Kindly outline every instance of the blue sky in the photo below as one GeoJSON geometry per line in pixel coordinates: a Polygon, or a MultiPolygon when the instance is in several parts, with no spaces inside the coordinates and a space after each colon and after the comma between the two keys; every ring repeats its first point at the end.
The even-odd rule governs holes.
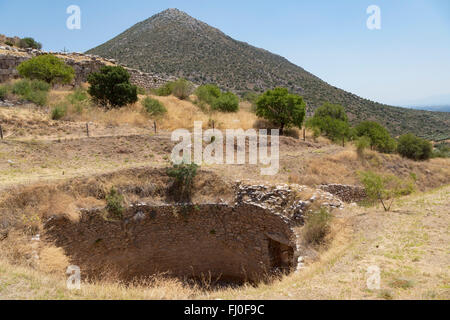
{"type": "Polygon", "coordinates": [[[298,0],[260,1],[246,0],[175,0],[171,1],[159,0],[68,0],[0,0],[0,33],[8,35],[31,36],[43,43],[44,49],[59,51],[65,47],[71,51],[85,51],[110,39],[136,23],[168,8],[177,8],[219,29],[234,38],[268,50],[281,55],[333,85],[372,100],[397,105],[410,105],[427,103],[450,104],[450,0],[314,0],[304,1],[298,0]],[[82,13],[82,30],[67,30],[66,25],[66,8],[72,4],[80,6],[82,13]],[[378,5],[381,10],[381,30],[369,30],[366,26],[367,15],[366,10],[369,5],[378,5]]]}

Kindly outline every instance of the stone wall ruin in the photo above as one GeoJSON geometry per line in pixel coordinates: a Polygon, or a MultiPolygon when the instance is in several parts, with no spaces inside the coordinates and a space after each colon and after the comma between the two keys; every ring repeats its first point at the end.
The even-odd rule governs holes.
{"type": "MultiPolygon", "coordinates": [[[[102,66],[109,65],[118,65],[116,61],[112,59],[105,59],[98,56],[79,53],[47,52],[35,49],[20,49],[4,45],[6,46],[0,46],[0,83],[20,77],[16,69],[19,64],[38,55],[48,54],[53,54],[65,60],[66,63],[74,68],[75,74],[74,85],[78,85],[86,81],[89,74],[93,72],[98,72],[102,66]]],[[[175,77],[142,72],[138,70],[125,67],[130,74],[130,82],[145,89],[152,89],[160,87],[169,81],[177,80],[175,77]]]]}
{"type": "Polygon", "coordinates": [[[197,278],[208,277],[214,280],[238,283],[246,281],[259,281],[266,276],[276,271],[289,271],[296,268],[296,236],[292,229],[292,221],[281,215],[275,214],[261,207],[247,204],[232,206],[226,204],[178,205],[153,206],[142,204],[130,207],[123,220],[115,221],[102,215],[100,210],[83,211],[79,222],[73,223],[65,218],[52,218],[45,224],[47,240],[54,241],[56,245],[63,248],[74,264],[80,266],[83,274],[91,279],[102,274],[114,273],[124,280],[131,280],[163,273],[179,277],[197,278]]]}

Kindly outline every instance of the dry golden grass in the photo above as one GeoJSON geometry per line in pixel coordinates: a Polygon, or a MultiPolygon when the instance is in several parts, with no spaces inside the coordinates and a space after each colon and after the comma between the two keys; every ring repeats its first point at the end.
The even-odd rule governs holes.
{"type": "Polygon", "coordinates": [[[22,57],[27,56],[29,55],[25,52],[15,52],[13,51],[0,49],[0,54],[7,55],[16,56],[20,56],[22,57]]]}
{"type": "MultiPolygon", "coordinates": [[[[108,111],[87,106],[81,114],[69,108],[68,121],[50,121],[48,109],[29,106],[17,108],[0,108],[0,118],[6,122],[6,138],[0,151],[0,186],[9,186],[47,177],[52,181],[11,191],[1,199],[0,218],[17,222],[18,230],[9,233],[7,241],[0,241],[0,298],[87,299],[199,299],[205,298],[248,299],[371,299],[391,296],[395,298],[449,298],[448,251],[444,246],[448,241],[449,187],[425,194],[417,194],[395,203],[395,211],[387,214],[378,208],[354,208],[348,210],[333,223],[332,240],[302,272],[289,275],[268,284],[205,291],[177,280],[158,277],[131,287],[109,282],[85,284],[80,292],[69,292],[65,287],[64,267],[69,262],[61,250],[49,244],[32,247],[30,237],[42,231],[42,221],[52,215],[64,215],[76,223],[78,208],[105,205],[102,196],[110,187],[168,185],[161,175],[143,174],[137,169],[119,173],[117,168],[156,167],[166,166],[169,153],[173,145],[168,134],[150,135],[153,120],[143,112],[141,104],[137,103],[121,109],[108,111]],[[384,271],[383,292],[371,292],[365,289],[365,267],[370,263],[380,263],[384,271]],[[110,137],[84,139],[84,122],[94,122],[91,128],[93,135],[110,137]],[[59,136],[64,133],[75,140],[59,141],[59,136]],[[39,264],[33,259],[34,251],[38,251],[40,258],[39,264]],[[47,141],[41,137],[56,136],[58,141],[47,141]],[[54,181],[70,177],[81,177],[73,181],[54,181]],[[95,175],[106,172],[112,173],[100,177],[95,175]],[[24,137],[24,141],[14,141],[18,137],[24,137]],[[149,130],[136,130],[140,126],[149,130]],[[134,133],[146,134],[134,137],[134,133]],[[9,216],[3,214],[8,208],[9,216]]],[[[324,183],[358,184],[357,171],[368,169],[382,173],[395,174],[406,179],[413,172],[417,177],[419,191],[450,183],[450,159],[435,159],[425,162],[416,162],[393,155],[385,155],[367,150],[364,160],[359,159],[353,146],[349,144],[344,148],[332,144],[322,137],[314,143],[308,130],[306,144],[296,139],[282,137],[280,148],[281,170],[279,175],[265,179],[273,182],[306,184],[311,186],[324,183]]],[[[181,101],[173,97],[153,97],[162,102],[168,110],[167,117],[157,120],[160,130],[191,129],[194,121],[202,121],[206,129],[210,120],[214,120],[217,128],[252,128],[256,119],[248,104],[242,104],[240,112],[233,114],[206,114],[189,101],[181,101]]],[[[205,175],[196,181],[197,193],[193,195],[196,202],[206,201],[212,197],[232,198],[225,183],[218,183],[218,176],[205,175]]],[[[226,181],[240,179],[253,181],[258,174],[258,167],[246,166],[215,166],[207,167],[226,181]]],[[[50,92],[50,104],[62,103],[71,91],[64,88],[50,92]]],[[[141,195],[128,194],[127,199],[132,202],[142,199],[141,195]]],[[[153,200],[158,200],[154,194],[148,193],[153,200]]]]}
{"type": "Polygon", "coordinates": [[[47,246],[39,250],[39,269],[45,273],[63,274],[66,270],[70,263],[69,259],[64,253],[63,249],[53,246],[47,246]]]}
{"type": "MultiPolygon", "coordinates": [[[[250,105],[245,102],[241,103],[241,109],[236,113],[223,113],[219,112],[207,113],[203,112],[200,108],[191,102],[196,99],[193,95],[189,100],[181,100],[173,96],[163,97],[149,95],[150,97],[159,101],[165,106],[168,112],[164,117],[151,118],[144,110],[141,103],[145,96],[140,95],[137,103],[120,108],[111,110],[105,110],[96,106],[88,105],[80,112],[70,105],[68,105],[67,113],[63,120],[71,121],[100,123],[109,126],[131,125],[141,127],[147,126],[151,128],[156,120],[159,130],[171,131],[182,128],[185,129],[192,129],[194,125],[194,121],[199,121],[203,122],[203,129],[211,128],[211,121],[215,121],[215,127],[219,129],[234,129],[241,128],[246,129],[253,128],[254,123],[257,119],[256,115],[250,111],[250,105]]],[[[52,106],[65,102],[67,96],[74,91],[66,89],[59,89],[50,91],[49,100],[49,105],[52,106]]]]}
{"type": "MultiPolygon", "coordinates": [[[[332,240],[326,248],[321,249],[315,261],[311,261],[300,271],[268,283],[262,283],[255,286],[247,285],[231,288],[211,288],[207,290],[198,286],[188,285],[182,281],[159,276],[130,286],[109,282],[83,283],[80,291],[71,291],[66,288],[64,273],[60,271],[61,265],[57,264],[46,271],[29,264],[12,264],[8,259],[0,258],[0,299],[219,299],[242,299],[246,300],[265,299],[450,299],[450,285],[448,250],[445,245],[449,241],[450,185],[427,193],[408,196],[397,201],[393,212],[386,213],[379,206],[371,208],[353,207],[336,216],[332,225],[332,240]],[[381,269],[381,290],[368,290],[366,284],[367,277],[366,270],[370,265],[378,265],[381,269]]],[[[47,249],[49,257],[53,256],[62,261],[59,253],[53,249],[47,249]]]]}
{"type": "MultiPolygon", "coordinates": [[[[423,162],[418,162],[403,158],[396,154],[383,154],[373,151],[367,151],[363,159],[359,159],[355,148],[350,143],[344,148],[332,146],[313,151],[317,156],[308,157],[304,160],[304,164],[300,174],[294,173],[290,174],[289,179],[296,183],[312,185],[331,183],[338,183],[354,185],[359,184],[358,173],[360,171],[371,170],[383,174],[393,174],[405,179],[410,177],[411,173],[417,175],[417,186],[419,190],[424,191],[430,188],[434,188],[449,183],[450,175],[450,159],[433,159],[423,162]]],[[[283,155],[279,156],[283,161],[283,155]]]]}
{"type": "Polygon", "coordinates": [[[244,103],[241,104],[241,109],[236,113],[226,113],[216,112],[209,114],[204,113],[201,109],[190,101],[180,100],[173,96],[164,97],[150,96],[153,98],[158,100],[167,108],[168,112],[166,116],[159,121],[161,128],[169,131],[181,128],[192,129],[194,125],[194,121],[203,121],[203,129],[211,128],[210,122],[215,121],[215,128],[222,129],[235,129],[239,128],[246,129],[253,128],[253,124],[257,119],[256,115],[249,110],[248,104],[244,103]]]}

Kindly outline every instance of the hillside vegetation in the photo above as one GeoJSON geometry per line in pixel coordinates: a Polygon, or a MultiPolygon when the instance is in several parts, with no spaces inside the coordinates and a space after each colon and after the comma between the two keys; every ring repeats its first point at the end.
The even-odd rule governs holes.
{"type": "Polygon", "coordinates": [[[107,42],[87,52],[114,59],[126,65],[144,71],[184,77],[198,84],[214,83],[219,85],[222,89],[242,94],[248,91],[262,92],[277,86],[286,87],[292,92],[303,96],[309,107],[316,108],[326,102],[338,103],[344,106],[353,125],[364,120],[374,120],[388,128],[393,135],[397,136],[404,133],[412,132],[419,136],[432,140],[444,140],[450,138],[450,113],[413,110],[389,106],[367,100],[332,86],[282,57],[233,39],[216,29],[176,9],[169,9],[141,22],[107,42]]]}

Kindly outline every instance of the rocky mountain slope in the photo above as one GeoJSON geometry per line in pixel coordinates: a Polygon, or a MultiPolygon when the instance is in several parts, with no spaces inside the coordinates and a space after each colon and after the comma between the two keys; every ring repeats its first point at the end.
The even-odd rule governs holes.
{"type": "Polygon", "coordinates": [[[410,132],[434,140],[442,140],[450,137],[450,113],[413,110],[389,106],[367,100],[328,84],[312,74],[282,57],[233,39],[222,32],[176,9],[168,9],[144,21],[140,22],[108,42],[88,51],[89,53],[115,59],[125,65],[145,71],[184,77],[198,84],[215,83],[226,89],[239,93],[250,91],[260,92],[278,86],[288,87],[291,91],[303,95],[311,108],[315,108],[327,101],[344,104],[352,122],[356,123],[363,120],[375,120],[388,127],[394,135],[410,132]]]}

